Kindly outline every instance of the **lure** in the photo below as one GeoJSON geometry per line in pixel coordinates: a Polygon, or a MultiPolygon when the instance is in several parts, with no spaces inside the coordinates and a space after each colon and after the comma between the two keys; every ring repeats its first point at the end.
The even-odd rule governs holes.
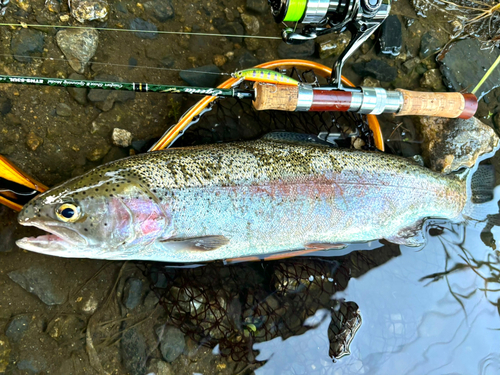
{"type": "Polygon", "coordinates": [[[276,71],[267,69],[247,69],[239,71],[232,74],[233,77],[243,79],[249,81],[263,82],[265,83],[280,84],[298,86],[299,82],[294,79],[276,71]]]}

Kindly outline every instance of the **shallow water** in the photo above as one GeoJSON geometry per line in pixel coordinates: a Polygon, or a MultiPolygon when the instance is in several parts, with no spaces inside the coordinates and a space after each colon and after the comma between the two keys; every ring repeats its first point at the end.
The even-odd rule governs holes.
{"type": "MultiPolygon", "coordinates": [[[[487,223],[470,224],[466,227],[448,225],[441,235],[427,236],[429,242],[422,250],[376,242],[289,261],[225,266],[217,263],[195,269],[164,269],[159,266],[80,259],[62,259],[21,251],[12,240],[39,232],[18,226],[15,213],[2,207],[0,215],[0,373],[17,374],[47,373],[54,374],[148,374],[251,374],[496,374],[500,373],[499,342],[500,317],[499,308],[500,271],[498,252],[484,243],[492,244],[488,232],[480,232],[487,223]],[[175,327],[178,341],[172,339],[166,349],[182,346],[177,356],[167,364],[156,329],[164,325],[175,327]],[[45,302],[13,281],[17,271],[29,276],[29,284],[40,287],[45,302]]],[[[138,92],[133,100],[117,102],[106,112],[96,102],[79,105],[64,89],[40,87],[1,85],[0,152],[47,185],[54,185],[104,162],[127,156],[130,150],[111,145],[111,132],[114,127],[124,128],[144,144],[159,137],[195,100],[191,98],[138,92]],[[57,104],[65,103],[72,109],[69,118],[56,115],[57,104]]],[[[172,35],[143,40],[130,33],[100,32],[98,50],[85,75],[112,74],[126,81],[183,84],[178,72],[166,69],[162,60],[168,56],[173,69],[185,69],[213,63],[213,55],[231,55],[220,71],[231,72],[245,65],[244,52],[255,47],[245,41],[172,35]]],[[[247,12],[244,1],[221,1],[206,3],[173,2],[175,17],[162,23],[154,20],[151,13],[133,1],[111,2],[109,21],[104,25],[94,22],[95,26],[120,27],[138,16],[149,20],[162,29],[213,32],[213,18],[227,19],[226,8],[238,19],[238,8],[259,18],[260,35],[279,36],[279,30],[268,13],[247,12]]],[[[0,69],[2,73],[67,77],[73,71],[65,61],[36,59],[24,64],[8,56],[1,56],[0,69]]],[[[57,23],[57,17],[68,12],[64,3],[60,14],[50,14],[41,2],[22,12],[23,1],[11,2],[4,19],[11,21],[57,23]]],[[[425,19],[402,31],[408,53],[418,55],[419,39],[426,30],[448,27],[439,19],[425,19]]],[[[407,144],[399,142],[406,136],[393,118],[386,118],[383,127],[393,152],[403,152],[405,145],[419,143],[415,132],[407,144]]],[[[278,40],[261,40],[252,55],[259,62],[277,59],[278,40]]],[[[45,32],[43,58],[63,58],[54,38],[55,30],[45,32]]],[[[416,14],[406,1],[394,1],[392,14],[417,19],[416,14]]],[[[253,138],[263,129],[239,128],[235,122],[229,138],[253,138]]],[[[402,88],[418,88],[419,76],[400,74],[397,83],[402,88]]],[[[10,41],[16,31],[1,27],[3,53],[10,54],[10,41]]],[[[483,118],[496,110],[496,97],[491,93],[489,107],[482,101],[478,114],[483,118]]],[[[372,39],[366,56],[357,53],[351,61],[376,57],[372,39]]],[[[499,237],[496,217],[489,219],[493,239],[499,237]]],[[[344,74],[356,84],[361,83],[348,64],[344,74]]],[[[215,124],[201,141],[216,140],[215,124]]],[[[333,58],[321,60],[315,56],[308,58],[331,66],[333,58]]],[[[400,67],[403,61],[386,59],[389,63],[400,67]]],[[[435,67],[434,60],[427,61],[429,68],[435,67]]]]}

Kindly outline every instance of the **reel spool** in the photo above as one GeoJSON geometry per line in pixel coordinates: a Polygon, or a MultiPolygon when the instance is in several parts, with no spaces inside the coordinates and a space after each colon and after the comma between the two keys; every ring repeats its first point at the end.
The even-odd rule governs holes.
{"type": "Polygon", "coordinates": [[[351,34],[351,41],[335,63],[332,72],[332,86],[336,89],[343,89],[341,79],[341,71],[345,62],[360,45],[369,38],[372,33],[381,25],[390,13],[390,0],[269,0],[273,16],[277,23],[292,22],[303,25],[302,29],[286,27],[282,33],[283,40],[289,44],[300,44],[312,40],[321,35],[327,34],[331,32],[349,30],[351,34]]]}

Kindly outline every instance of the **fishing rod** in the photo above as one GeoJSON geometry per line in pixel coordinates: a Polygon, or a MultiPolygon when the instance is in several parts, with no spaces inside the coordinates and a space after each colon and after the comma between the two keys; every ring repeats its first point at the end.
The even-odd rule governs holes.
{"type": "Polygon", "coordinates": [[[170,85],[143,83],[112,82],[108,81],[84,80],[64,79],[56,78],[34,77],[4,75],[0,75],[0,83],[37,85],[59,87],[64,87],[113,90],[144,92],[179,93],[180,94],[184,93],[198,95],[207,95],[221,97],[234,97],[242,99],[253,99],[253,92],[246,90],[240,90],[233,88],[226,89],[170,85]]]}
{"type": "Polygon", "coordinates": [[[377,115],[383,113],[393,113],[397,115],[412,115],[433,116],[468,119],[474,115],[477,109],[477,99],[474,94],[420,92],[398,89],[392,91],[376,87],[343,88],[339,90],[331,86],[317,87],[299,82],[281,73],[272,70],[256,68],[239,71],[232,75],[240,79],[230,88],[214,88],[143,83],[135,83],[35,77],[0,75],[0,83],[39,85],[58,87],[66,87],[144,92],[155,92],[185,94],[246,99],[252,99],[256,110],[311,111],[329,111],[352,112],[377,115]],[[242,80],[255,81],[254,90],[243,90],[235,88],[242,80]]]}

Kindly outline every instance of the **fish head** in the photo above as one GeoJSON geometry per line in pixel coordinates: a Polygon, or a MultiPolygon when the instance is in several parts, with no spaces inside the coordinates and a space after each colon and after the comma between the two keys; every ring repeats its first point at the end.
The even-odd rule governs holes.
{"type": "Polygon", "coordinates": [[[24,206],[18,217],[19,224],[26,226],[33,226],[48,231],[48,235],[19,239],[16,244],[21,248],[45,254],[71,258],[124,259],[138,246],[144,247],[158,238],[168,238],[168,229],[171,221],[155,194],[146,186],[138,180],[126,175],[124,177],[111,172],[94,172],[71,180],[38,196],[24,206]]]}

